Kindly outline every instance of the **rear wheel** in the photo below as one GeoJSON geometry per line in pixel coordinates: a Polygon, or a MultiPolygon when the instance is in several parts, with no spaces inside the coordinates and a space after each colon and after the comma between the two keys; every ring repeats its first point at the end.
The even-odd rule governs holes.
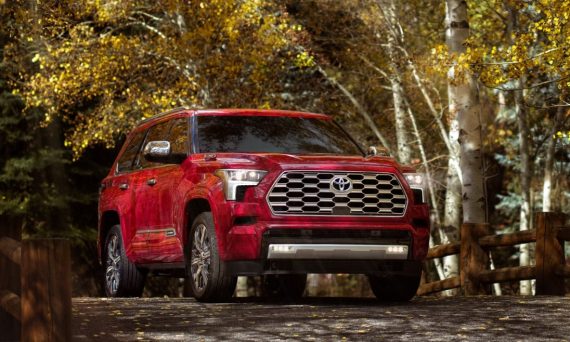
{"type": "Polygon", "coordinates": [[[201,214],[194,220],[189,237],[189,252],[187,256],[187,269],[188,275],[187,279],[190,280],[191,292],[197,300],[207,302],[215,302],[228,300],[233,294],[236,285],[237,277],[230,275],[224,262],[219,258],[218,247],[212,215],[209,211],[201,214]]]}
{"type": "Polygon", "coordinates": [[[384,277],[372,275],[368,275],[371,288],[378,300],[386,302],[402,302],[411,300],[415,295],[419,286],[421,275],[407,276],[390,276],[384,277]]]}
{"type": "Polygon", "coordinates": [[[262,277],[263,285],[262,283],[264,295],[275,298],[282,298],[288,300],[296,300],[302,297],[306,286],[307,278],[306,274],[290,274],[286,275],[266,275],[262,277]]]}
{"type": "Polygon", "coordinates": [[[142,294],[146,277],[146,272],[140,269],[134,264],[129,261],[126,255],[121,232],[120,225],[115,225],[110,230],[107,235],[105,242],[104,257],[105,277],[104,282],[106,295],[109,297],[140,297],[142,294]]]}

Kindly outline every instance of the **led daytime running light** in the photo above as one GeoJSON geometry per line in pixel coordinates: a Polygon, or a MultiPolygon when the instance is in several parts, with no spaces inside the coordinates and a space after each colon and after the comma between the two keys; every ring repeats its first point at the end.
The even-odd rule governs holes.
{"type": "Polygon", "coordinates": [[[406,173],[408,174],[404,174],[404,176],[410,187],[415,188],[424,188],[424,175],[419,173],[406,173]]]}
{"type": "Polygon", "coordinates": [[[215,175],[222,179],[224,186],[224,190],[225,196],[227,200],[236,200],[237,187],[242,186],[257,186],[267,173],[267,171],[260,170],[238,169],[220,169],[215,171],[215,175]]]}

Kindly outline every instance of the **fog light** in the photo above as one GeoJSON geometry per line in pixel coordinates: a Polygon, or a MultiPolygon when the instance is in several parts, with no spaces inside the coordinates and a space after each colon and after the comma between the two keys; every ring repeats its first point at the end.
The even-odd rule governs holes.
{"type": "Polygon", "coordinates": [[[281,252],[281,253],[290,251],[291,249],[291,247],[286,245],[281,245],[277,244],[279,245],[271,245],[270,247],[272,251],[277,252],[281,252]]]}
{"type": "Polygon", "coordinates": [[[397,245],[391,245],[393,246],[388,246],[387,251],[388,254],[407,254],[407,246],[397,245]]]}

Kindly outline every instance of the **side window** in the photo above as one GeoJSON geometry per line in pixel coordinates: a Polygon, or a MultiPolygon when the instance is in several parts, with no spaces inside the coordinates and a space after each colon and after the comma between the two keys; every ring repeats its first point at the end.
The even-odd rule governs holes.
{"type": "Polygon", "coordinates": [[[145,134],[145,131],[142,131],[135,134],[128,144],[129,144],[124,152],[120,158],[118,162],[117,169],[118,172],[124,172],[132,170],[133,164],[135,157],[140,150],[141,144],[145,134]]]}
{"type": "MultiPolygon", "coordinates": [[[[172,121],[166,121],[155,125],[150,128],[144,143],[145,147],[148,142],[152,141],[169,140],[169,132],[171,125],[172,121]]],[[[161,164],[158,163],[154,163],[146,160],[142,154],[143,149],[144,151],[144,145],[137,159],[136,167],[142,168],[146,168],[156,166],[161,164]]]]}
{"type": "Polygon", "coordinates": [[[173,121],[173,125],[170,132],[170,136],[169,141],[171,144],[171,154],[178,156],[186,156],[188,151],[188,144],[187,146],[188,136],[187,132],[188,126],[188,118],[181,118],[173,121]]]}

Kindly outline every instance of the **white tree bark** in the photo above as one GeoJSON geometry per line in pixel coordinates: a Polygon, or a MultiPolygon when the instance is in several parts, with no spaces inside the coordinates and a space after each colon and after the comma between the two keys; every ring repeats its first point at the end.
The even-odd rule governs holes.
{"type": "MultiPolygon", "coordinates": [[[[442,234],[440,234],[441,244],[451,243],[459,240],[459,234],[461,223],[462,208],[461,187],[461,182],[457,171],[459,156],[459,144],[457,143],[458,129],[457,120],[453,120],[450,130],[450,144],[452,148],[449,155],[446,182],[446,187],[444,207],[442,234]]],[[[446,278],[454,277],[459,275],[459,260],[458,255],[453,255],[443,258],[443,265],[444,273],[446,278]]]]}
{"type": "Polygon", "coordinates": [[[405,164],[410,164],[411,160],[411,150],[409,144],[410,139],[408,138],[408,134],[405,116],[405,110],[403,104],[403,92],[400,78],[396,71],[392,73],[390,81],[392,90],[396,132],[397,144],[397,153],[399,162],[405,164]]]}
{"type": "MultiPolygon", "coordinates": [[[[530,229],[531,213],[531,196],[530,192],[531,172],[531,167],[529,153],[530,132],[528,127],[527,118],[527,112],[524,106],[524,91],[521,89],[524,83],[524,76],[514,83],[514,98],[515,112],[518,126],[520,169],[520,176],[521,196],[522,200],[520,213],[519,226],[519,231],[524,231],[530,229]]],[[[513,42],[511,36],[518,26],[517,10],[511,6],[507,5],[509,16],[507,24],[507,33],[512,44],[513,42]]],[[[530,248],[529,244],[521,244],[519,247],[519,266],[529,266],[531,262],[530,248]]],[[[523,280],[519,282],[520,286],[519,291],[521,295],[532,295],[532,282],[529,280],[523,280]]]]}
{"type": "MultiPolygon", "coordinates": [[[[462,188],[463,222],[478,223],[487,223],[486,204],[486,197],[484,183],[484,172],[481,155],[482,149],[480,107],[476,81],[469,75],[457,75],[454,65],[448,71],[449,82],[448,86],[449,106],[450,115],[457,117],[459,131],[460,163],[463,183],[462,188]]],[[[461,53],[465,52],[464,44],[469,35],[469,30],[466,0],[446,0],[447,9],[446,18],[446,41],[450,52],[461,53]]]]}
{"type": "MultiPolygon", "coordinates": [[[[442,225],[438,202],[435,193],[435,188],[433,182],[432,175],[422,139],[416,122],[414,113],[412,112],[410,104],[406,100],[405,103],[408,115],[413,128],[414,135],[417,141],[419,150],[427,180],[428,188],[431,204],[433,221],[441,236],[443,233],[441,230],[442,225]]],[[[434,262],[437,272],[440,279],[444,279],[447,277],[439,259],[435,257],[434,262]]],[[[432,235],[430,235],[429,245],[430,249],[434,244],[432,235]]]]}
{"type": "Polygon", "coordinates": [[[547,147],[547,152],[546,156],[544,174],[542,210],[546,212],[552,211],[552,201],[551,197],[552,189],[552,182],[554,166],[554,156],[556,144],[556,140],[555,137],[556,133],[559,129],[564,117],[564,107],[559,107],[551,130],[547,147]]]}
{"type": "MultiPolygon", "coordinates": [[[[531,168],[529,154],[529,145],[530,133],[527,122],[527,113],[524,104],[524,95],[522,90],[515,90],[514,94],[515,102],[515,111],[517,118],[519,133],[520,156],[521,168],[520,174],[521,192],[522,201],[520,215],[520,224],[519,231],[530,230],[531,208],[530,190],[531,174],[531,168]]],[[[519,248],[520,253],[519,266],[529,266],[531,262],[530,248],[529,244],[521,244],[519,248]]],[[[525,295],[532,295],[532,285],[530,280],[524,280],[520,282],[520,294],[525,295]]],[[[524,82],[516,82],[516,88],[519,88],[524,82]]]]}
{"type": "Polygon", "coordinates": [[[400,75],[401,71],[397,63],[399,56],[396,46],[401,39],[401,32],[398,28],[396,13],[396,6],[393,0],[390,0],[385,7],[385,21],[387,28],[387,38],[386,51],[389,58],[391,71],[389,77],[392,91],[397,143],[397,150],[398,158],[401,163],[408,164],[411,162],[411,150],[409,144],[410,140],[406,125],[406,111],[404,105],[404,94],[400,75]]]}

